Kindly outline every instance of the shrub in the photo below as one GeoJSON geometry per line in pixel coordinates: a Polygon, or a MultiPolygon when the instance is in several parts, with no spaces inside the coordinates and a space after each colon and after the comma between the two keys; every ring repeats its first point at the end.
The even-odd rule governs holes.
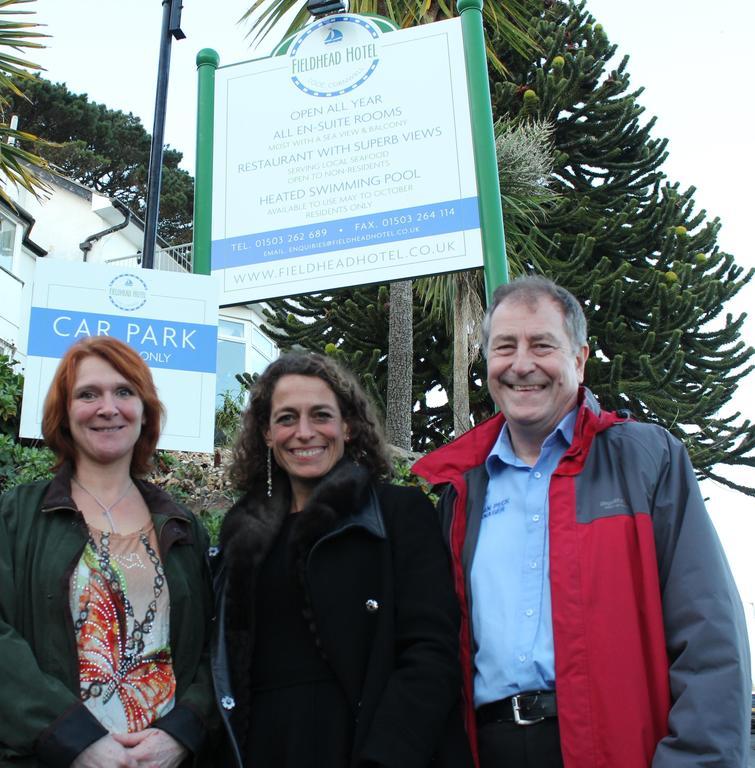
{"type": "Polygon", "coordinates": [[[19,484],[52,477],[51,468],[54,458],[52,452],[44,447],[26,446],[18,443],[18,434],[23,386],[23,377],[14,370],[17,363],[5,355],[0,355],[0,493],[19,484]]]}
{"type": "Polygon", "coordinates": [[[247,393],[243,388],[240,392],[236,393],[229,391],[222,392],[222,403],[217,409],[215,415],[215,446],[225,446],[232,443],[240,426],[242,413],[246,405],[247,393]]]}

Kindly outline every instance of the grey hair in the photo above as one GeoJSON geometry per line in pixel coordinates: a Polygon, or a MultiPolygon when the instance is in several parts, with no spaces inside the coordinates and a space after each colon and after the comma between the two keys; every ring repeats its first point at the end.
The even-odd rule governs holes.
{"type": "Polygon", "coordinates": [[[553,300],[561,310],[564,320],[564,327],[575,352],[587,343],[587,323],[583,309],[574,295],[551,280],[540,275],[520,277],[511,282],[498,286],[494,292],[491,302],[486,311],[482,326],[482,352],[487,356],[490,339],[491,318],[497,307],[506,300],[512,299],[534,305],[542,296],[553,300]]]}

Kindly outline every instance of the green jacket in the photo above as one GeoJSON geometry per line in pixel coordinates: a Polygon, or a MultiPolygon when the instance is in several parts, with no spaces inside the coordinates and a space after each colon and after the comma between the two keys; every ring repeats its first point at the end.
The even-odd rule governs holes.
{"type": "MultiPolygon", "coordinates": [[[[69,581],[87,540],[87,527],[70,494],[71,467],[65,465],[51,481],[18,486],[0,497],[0,743],[0,766],[67,768],[79,753],[107,732],[80,700],[77,646],[69,604],[69,581]]],[[[207,535],[195,517],[156,487],[141,481],[135,481],[152,514],[170,594],[170,639],[176,684],[176,707],[153,724],[172,735],[196,755],[203,744],[213,712],[213,694],[206,648],[212,609],[211,587],[207,562],[207,535]]]]}

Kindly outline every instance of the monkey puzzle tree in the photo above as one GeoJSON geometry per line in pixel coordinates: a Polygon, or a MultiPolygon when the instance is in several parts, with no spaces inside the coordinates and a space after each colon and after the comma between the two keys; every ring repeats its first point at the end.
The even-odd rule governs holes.
{"type": "Polygon", "coordinates": [[[585,4],[548,1],[527,29],[542,44],[542,55],[536,58],[519,56],[491,31],[492,42],[510,72],[509,80],[492,73],[494,114],[507,114],[518,120],[543,119],[553,122],[556,157],[553,185],[559,200],[539,230],[550,241],[542,261],[528,266],[546,273],[583,300],[590,325],[592,353],[586,378],[605,408],[629,408],[637,418],[663,424],[686,443],[697,472],[753,494],[721,477],[712,468],[717,463],[754,465],[755,427],[738,414],[720,415],[740,380],[751,370],[752,350],[739,338],[744,318],[724,314],[725,304],[751,277],[715,244],[721,224],[694,207],[694,188],[685,190],[666,180],[661,168],[666,155],[666,141],[653,136],[654,119],[645,120],[639,100],[643,89],[631,89],[627,57],[609,69],[615,51],[601,26],[585,10],[585,4]]]}

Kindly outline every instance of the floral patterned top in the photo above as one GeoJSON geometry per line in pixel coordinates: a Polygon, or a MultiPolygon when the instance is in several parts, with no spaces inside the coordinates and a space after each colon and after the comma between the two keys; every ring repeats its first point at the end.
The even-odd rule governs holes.
{"type": "Polygon", "coordinates": [[[174,704],[176,682],[173,670],[169,639],[169,596],[154,526],[125,536],[90,528],[88,541],[70,580],[70,604],[77,640],[81,697],[87,707],[103,726],[111,732],[122,733],[140,731],[171,710],[174,704]]]}

